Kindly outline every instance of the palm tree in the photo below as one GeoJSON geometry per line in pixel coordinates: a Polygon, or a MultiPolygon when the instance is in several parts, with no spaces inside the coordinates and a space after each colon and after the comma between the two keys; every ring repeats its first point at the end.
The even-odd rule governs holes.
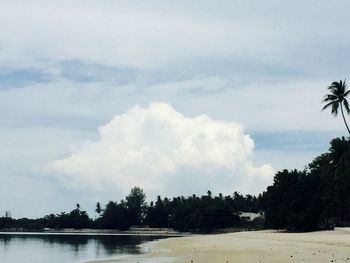
{"type": "Polygon", "coordinates": [[[337,116],[339,107],[340,106],[341,113],[346,127],[349,134],[350,134],[350,131],[347,122],[346,122],[343,110],[343,104],[348,114],[350,113],[349,103],[348,102],[346,98],[346,97],[350,92],[350,90],[346,91],[346,80],[342,81],[341,79],[339,82],[334,81],[328,88],[329,91],[330,89],[331,94],[326,94],[322,102],[328,103],[321,109],[324,110],[329,107],[331,107],[331,113],[335,116],[337,116]]]}

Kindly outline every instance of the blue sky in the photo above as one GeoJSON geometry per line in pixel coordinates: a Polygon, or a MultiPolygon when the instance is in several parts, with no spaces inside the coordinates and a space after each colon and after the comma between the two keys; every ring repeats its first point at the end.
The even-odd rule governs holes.
{"type": "Polygon", "coordinates": [[[350,7],[348,1],[260,1],[112,1],[29,1],[3,0],[0,4],[0,179],[0,214],[9,209],[14,216],[40,216],[46,213],[70,210],[77,202],[92,212],[96,201],[120,200],[133,184],[140,184],[151,199],[157,194],[204,194],[209,186],[214,193],[239,191],[245,193],[258,193],[271,183],[273,172],[285,168],[302,168],[316,156],[327,150],[329,139],[347,134],[342,120],[320,111],[322,97],[331,81],[347,78],[350,60],[350,36],[348,32],[349,18],[344,11],[350,7]],[[160,129],[169,140],[155,145],[150,130],[157,134],[160,129]],[[212,153],[200,158],[188,153],[200,152],[200,148],[212,153]],[[128,165],[120,158],[131,155],[139,157],[128,165]],[[155,159],[150,161],[144,153],[144,149],[152,150],[155,159]],[[229,149],[222,142],[223,136],[232,143],[229,149]],[[115,139],[113,134],[118,134],[122,129],[129,132],[115,139]],[[108,153],[103,143],[111,147],[108,153]],[[160,156],[165,156],[164,160],[155,160],[160,156]],[[187,160],[178,160],[187,155],[187,160]]]}

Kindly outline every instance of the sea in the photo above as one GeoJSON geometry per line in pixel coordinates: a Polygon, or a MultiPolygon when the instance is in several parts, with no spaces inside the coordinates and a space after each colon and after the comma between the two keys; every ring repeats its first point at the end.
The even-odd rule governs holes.
{"type": "Polygon", "coordinates": [[[129,256],[141,255],[146,252],[140,245],[146,242],[158,240],[166,237],[162,236],[143,235],[133,234],[90,234],[86,233],[82,234],[78,233],[16,233],[0,232],[0,263],[85,263],[90,261],[116,259],[118,261],[129,256]]]}

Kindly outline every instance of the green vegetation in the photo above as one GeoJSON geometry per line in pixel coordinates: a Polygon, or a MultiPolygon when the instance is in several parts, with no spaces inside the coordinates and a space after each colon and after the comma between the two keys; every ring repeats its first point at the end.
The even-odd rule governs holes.
{"type": "MultiPolygon", "coordinates": [[[[180,231],[195,231],[210,232],[216,229],[235,227],[255,227],[251,222],[249,224],[239,218],[238,211],[251,211],[256,212],[260,211],[260,197],[255,197],[250,195],[244,196],[236,192],[231,196],[224,196],[220,195],[212,198],[211,191],[206,195],[199,197],[195,195],[188,197],[181,196],[170,199],[158,197],[155,203],[146,204],[145,200],[146,196],[142,189],[138,187],[134,187],[126,198],[126,201],[122,200],[119,202],[109,201],[103,210],[98,202],[96,206],[96,213],[100,215],[94,220],[88,217],[87,213],[81,210],[79,205],[69,213],[51,214],[42,218],[36,219],[14,219],[10,217],[4,217],[0,218],[0,229],[35,230],[41,230],[45,228],[57,229],[68,228],[80,229],[84,228],[107,229],[126,230],[133,226],[161,228],[173,228],[180,231]]],[[[259,222],[260,227],[263,223],[259,222]]]]}
{"type": "Polygon", "coordinates": [[[284,228],[296,230],[310,230],[322,228],[331,228],[335,226],[350,226],[350,141],[343,137],[332,140],[330,144],[329,152],[322,154],[314,159],[303,172],[295,170],[291,171],[286,170],[279,172],[275,175],[273,185],[268,187],[266,192],[263,195],[263,201],[266,218],[266,223],[268,227],[279,228],[284,228]]]}

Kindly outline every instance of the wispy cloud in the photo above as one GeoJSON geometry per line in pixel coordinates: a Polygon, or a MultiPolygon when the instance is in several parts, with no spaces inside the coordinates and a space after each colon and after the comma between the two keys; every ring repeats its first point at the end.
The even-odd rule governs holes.
{"type": "Polygon", "coordinates": [[[31,68],[24,68],[26,69],[8,70],[4,69],[0,70],[0,89],[13,88],[18,88],[25,87],[38,83],[47,83],[52,81],[52,76],[48,73],[39,69],[31,68]]]}

